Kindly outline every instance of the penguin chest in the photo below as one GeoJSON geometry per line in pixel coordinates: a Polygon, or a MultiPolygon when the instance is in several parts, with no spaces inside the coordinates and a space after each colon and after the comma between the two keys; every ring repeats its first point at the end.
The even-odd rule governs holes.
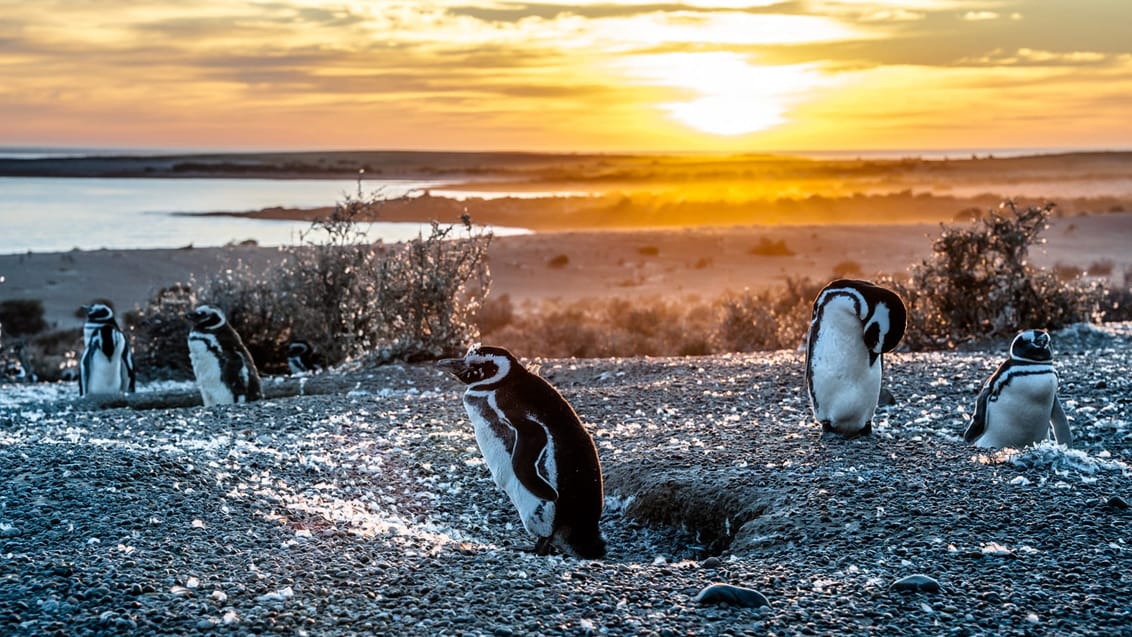
{"type": "Polygon", "coordinates": [[[979,447],[1012,448],[1017,449],[1046,440],[1049,436],[1051,416],[1058,384],[1056,375],[1052,372],[1039,374],[1017,374],[1009,377],[999,391],[987,399],[986,432],[976,443],[979,447]]]}
{"type": "Polygon", "coordinates": [[[86,371],[86,392],[91,394],[108,393],[115,393],[121,391],[121,376],[120,372],[121,358],[120,352],[116,351],[109,359],[100,351],[91,352],[86,371]]]}
{"type": "Polygon", "coordinates": [[[195,378],[205,406],[211,406],[221,404],[231,404],[235,402],[235,397],[233,392],[223,380],[221,359],[223,353],[215,337],[208,334],[193,333],[189,338],[188,342],[190,357],[195,378]]]}
{"type": "MultiPolygon", "coordinates": [[[[516,473],[514,457],[518,432],[495,402],[494,392],[477,392],[470,389],[464,396],[465,408],[473,425],[475,437],[486,464],[497,486],[506,493],[519,514],[525,529],[535,537],[548,537],[553,533],[556,503],[534,495],[522,482],[516,473]]],[[[557,484],[557,464],[555,456],[553,439],[548,434],[546,445],[538,455],[532,468],[552,485],[557,484]]]]}
{"type": "Polygon", "coordinates": [[[811,331],[810,359],[808,363],[809,387],[815,415],[818,421],[830,423],[835,429],[846,432],[860,429],[871,419],[876,408],[881,382],[881,360],[879,356],[871,357],[863,338],[860,321],[854,316],[843,316],[839,313],[830,312],[825,315],[824,320],[811,331]]]}
{"type": "Polygon", "coordinates": [[[88,341],[86,350],[83,357],[83,364],[80,371],[84,388],[86,394],[117,393],[125,389],[122,385],[122,360],[125,342],[123,337],[113,335],[113,348],[108,356],[103,347],[102,336],[96,331],[88,341]]]}

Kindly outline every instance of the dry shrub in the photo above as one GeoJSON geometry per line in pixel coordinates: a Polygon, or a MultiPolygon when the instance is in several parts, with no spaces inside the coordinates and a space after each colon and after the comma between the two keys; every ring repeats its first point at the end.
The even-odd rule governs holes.
{"type": "Polygon", "coordinates": [[[782,257],[792,256],[795,254],[782,239],[776,240],[772,240],[766,237],[762,237],[757,244],[749,249],[749,254],[759,256],[782,257]]]}
{"type": "Polygon", "coordinates": [[[802,343],[808,329],[814,299],[823,285],[804,278],[788,278],[783,287],[759,292],[746,291],[739,295],[730,295],[723,298],[721,304],[721,318],[717,327],[716,346],[718,352],[747,352],[752,351],[796,348],[802,343]]]}
{"type": "Polygon", "coordinates": [[[552,258],[547,261],[547,266],[555,269],[563,268],[569,264],[569,257],[564,254],[559,254],[552,258]]]}
{"type": "Polygon", "coordinates": [[[690,356],[742,351],[769,350],[798,347],[807,329],[813,298],[820,286],[805,280],[790,280],[780,289],[726,295],[710,302],[693,299],[669,300],[653,298],[620,299],[584,299],[572,302],[546,301],[530,311],[514,314],[506,324],[491,326],[480,323],[484,341],[503,345],[526,356],[559,357],[690,356]]]}
{"type": "Polygon", "coordinates": [[[257,271],[245,264],[220,272],[200,285],[182,284],[160,291],[135,320],[141,360],[176,377],[188,373],[185,312],[200,302],[220,307],[244,341],[260,369],[268,373],[285,371],[285,345],[294,338],[308,341],[328,365],[374,351],[384,360],[433,358],[459,352],[479,335],[472,319],[490,288],[490,274],[485,256],[493,234],[474,231],[466,214],[462,219],[465,237],[454,238],[455,227],[443,227],[434,222],[427,236],[391,246],[366,242],[359,220],[372,219],[378,199],[347,196],[330,217],[316,221],[301,238],[302,245],[283,248],[281,263],[267,271],[257,271]]]}
{"type": "Polygon", "coordinates": [[[0,302],[0,323],[3,327],[4,334],[11,336],[29,336],[46,330],[48,326],[45,320],[43,302],[38,299],[7,299],[0,302]]]}
{"type": "Polygon", "coordinates": [[[1027,258],[1029,247],[1039,242],[1054,204],[1022,209],[1009,201],[972,226],[946,227],[932,245],[933,255],[913,268],[910,281],[877,281],[898,290],[909,307],[909,324],[904,341],[913,349],[949,348],[966,341],[1011,337],[1020,330],[1037,327],[1055,329],[1074,323],[1099,318],[1104,292],[1099,284],[1060,280],[1052,273],[1032,267],[1027,258]]]}
{"type": "Polygon", "coordinates": [[[863,274],[862,266],[856,260],[843,260],[834,265],[832,269],[832,279],[860,278],[863,274]]]}

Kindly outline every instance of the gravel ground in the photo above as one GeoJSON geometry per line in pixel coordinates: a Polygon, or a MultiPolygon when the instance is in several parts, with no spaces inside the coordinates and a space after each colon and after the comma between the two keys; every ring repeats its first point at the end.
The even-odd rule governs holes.
{"type": "MultiPolygon", "coordinates": [[[[0,635],[180,634],[617,635],[861,634],[1132,635],[1132,379],[1132,325],[1071,330],[1055,337],[1065,405],[1079,443],[1071,452],[1048,444],[1018,453],[981,453],[960,440],[978,388],[1006,351],[895,355],[887,359],[888,383],[898,403],[882,411],[873,436],[853,441],[819,434],[802,392],[801,355],[791,352],[700,358],[541,361],[541,373],[566,394],[596,438],[606,475],[608,559],[600,562],[530,555],[531,541],[483,465],[459,399],[461,388],[429,365],[342,369],[340,394],[283,398],[229,408],[93,409],[71,400],[72,386],[0,386],[0,635]],[[696,603],[697,592],[716,581],[752,588],[770,600],[765,608],[696,603]],[[902,592],[892,583],[917,573],[939,582],[938,592],[902,592]]],[[[179,389],[167,384],[146,387],[155,392],[179,389]]]]}

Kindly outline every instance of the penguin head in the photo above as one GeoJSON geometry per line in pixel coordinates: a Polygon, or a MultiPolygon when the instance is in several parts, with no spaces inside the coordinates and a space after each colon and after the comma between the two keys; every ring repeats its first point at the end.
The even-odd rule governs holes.
{"type": "Polygon", "coordinates": [[[312,349],[308,342],[302,340],[291,340],[287,346],[287,356],[289,357],[300,358],[310,353],[312,349]]]}
{"type": "Polygon", "coordinates": [[[1034,362],[1044,362],[1052,360],[1051,338],[1047,331],[1037,329],[1020,332],[1011,343],[1010,354],[1011,359],[1034,362]]]}
{"type": "Polygon", "coordinates": [[[81,307],[86,311],[87,321],[92,322],[104,323],[113,320],[114,316],[113,309],[107,305],[102,303],[95,303],[81,307]]]}
{"type": "Polygon", "coordinates": [[[474,386],[503,380],[513,370],[519,370],[523,369],[521,364],[510,352],[503,348],[474,345],[467,352],[463,358],[443,359],[437,362],[437,366],[453,374],[463,383],[474,386]]]}
{"type": "Polygon", "coordinates": [[[214,330],[222,326],[227,322],[224,313],[219,309],[213,306],[207,305],[201,305],[191,312],[185,315],[186,318],[193,323],[195,329],[214,330]]]}

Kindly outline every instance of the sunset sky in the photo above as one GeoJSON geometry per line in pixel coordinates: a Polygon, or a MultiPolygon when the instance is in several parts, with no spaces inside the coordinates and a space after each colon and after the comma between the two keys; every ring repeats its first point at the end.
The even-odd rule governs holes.
{"type": "Polygon", "coordinates": [[[374,149],[616,151],[718,151],[1049,148],[1132,148],[1132,0],[794,0],[588,0],[570,3],[488,0],[259,1],[183,0],[0,0],[0,145],[241,150],[270,149],[374,149]]]}

